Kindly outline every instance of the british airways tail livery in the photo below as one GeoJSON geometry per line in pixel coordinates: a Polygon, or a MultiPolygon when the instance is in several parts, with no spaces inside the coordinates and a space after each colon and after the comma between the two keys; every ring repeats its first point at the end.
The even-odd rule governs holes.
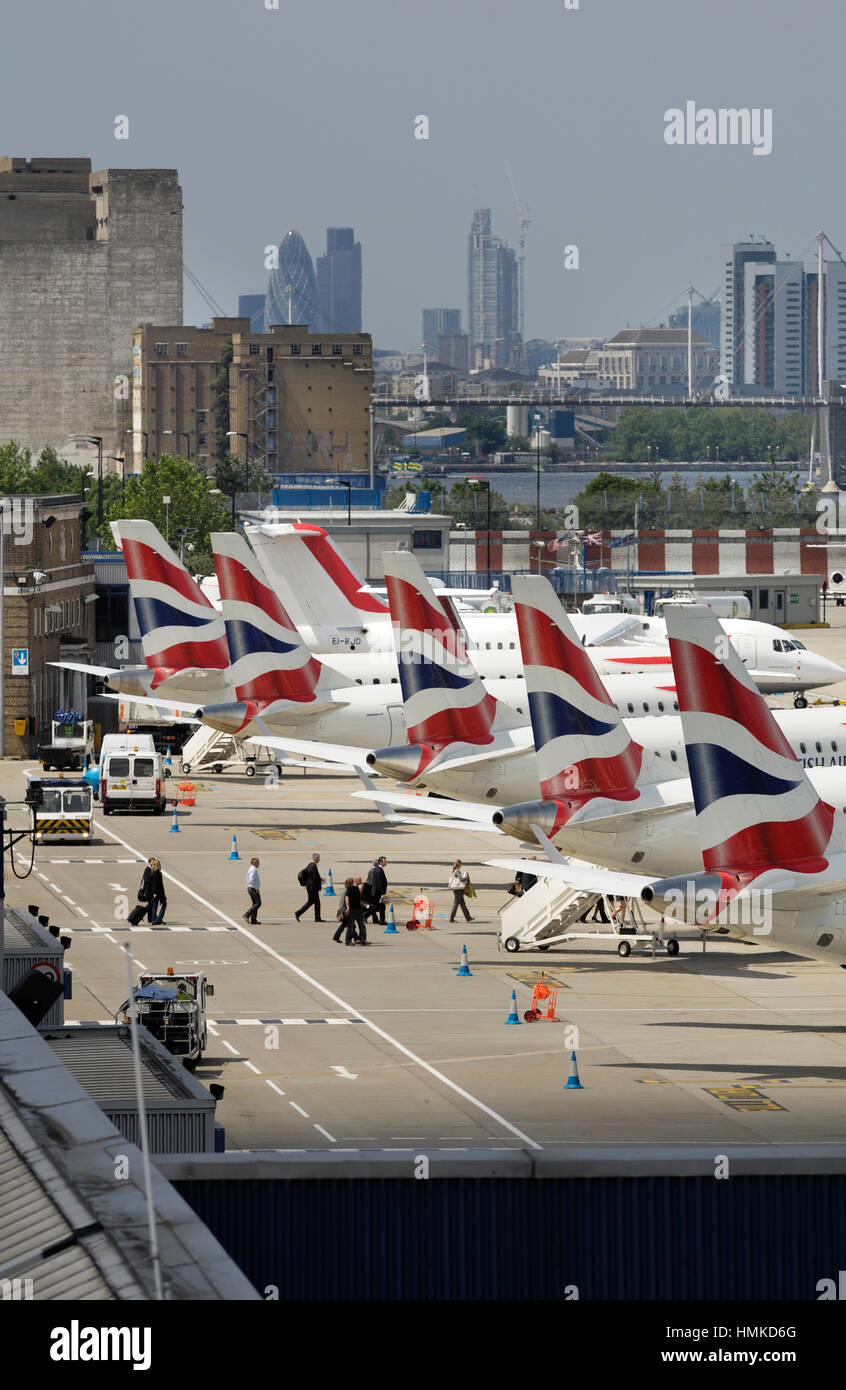
{"type": "Polygon", "coordinates": [[[321,674],[321,664],[312,657],[277,596],[268,586],[265,575],[242,535],[230,533],[212,533],[211,539],[231,663],[230,678],[237,699],[252,702],[259,707],[277,700],[304,702],[312,700],[321,674]]]}
{"type": "Polygon", "coordinates": [[[667,621],[699,838],[706,870],[728,871],[747,881],[775,867],[804,875],[825,872],[835,813],[815,789],[711,610],[697,606],[678,612],[668,610],[667,621]]]}
{"type": "Polygon", "coordinates": [[[112,523],[113,534],[125,560],[147,668],[173,672],[193,668],[211,671],[225,671],[230,662],[223,620],[202,593],[194,580],[152,523],[144,520],[123,520],[112,523]]]}

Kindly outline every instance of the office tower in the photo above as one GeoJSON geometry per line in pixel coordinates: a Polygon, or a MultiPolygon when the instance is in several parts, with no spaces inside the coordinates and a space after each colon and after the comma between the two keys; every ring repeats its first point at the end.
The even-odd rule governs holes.
{"type": "Polygon", "coordinates": [[[327,228],[327,253],[317,259],[317,282],[321,321],[320,327],[323,332],[361,333],[362,315],[361,244],[354,240],[354,230],[350,228],[327,228]]]}
{"type": "Polygon", "coordinates": [[[310,254],[302,237],[296,230],[289,230],[278,248],[278,265],[269,272],[264,326],[269,329],[275,324],[293,324],[316,327],[320,318],[320,311],[315,273],[310,254]]]}
{"type": "MultiPolygon", "coordinates": [[[[695,301],[693,305],[692,324],[693,330],[716,348],[720,348],[721,308],[719,299],[715,296],[705,301],[695,301]]],[[[688,309],[685,305],[669,316],[668,327],[675,329],[687,327],[688,309]]]]}
{"type": "Polygon", "coordinates": [[[248,294],[239,296],[238,305],[238,318],[246,317],[249,321],[251,332],[260,333],[265,331],[266,294],[248,294]]]}
{"type": "Polygon", "coordinates": [[[132,334],[137,322],[182,322],[182,195],[175,169],[109,169],[94,173],[89,158],[0,158],[0,415],[4,439],[12,438],[36,452],[49,443],[62,450],[73,436],[100,436],[106,469],[114,467],[108,456],[122,453],[129,423],[128,386],[132,371],[132,334]]]}
{"type": "Polygon", "coordinates": [[[500,239],[492,235],[490,209],[475,209],[468,244],[468,284],[469,330],[471,366],[479,369],[492,366],[509,367],[522,356],[518,327],[519,318],[517,264],[515,253],[500,239]]]}
{"type": "Polygon", "coordinates": [[[722,247],[722,309],[720,343],[720,370],[731,385],[741,386],[746,378],[746,354],[751,345],[745,319],[745,280],[746,266],[750,264],[773,265],[776,260],[776,251],[771,243],[763,239],[759,242],[736,243],[722,247]]]}
{"type": "Polygon", "coordinates": [[[437,341],[439,337],[457,337],[462,335],[461,318],[461,309],[434,308],[422,310],[422,341],[430,354],[434,354],[437,341]]]}
{"type": "Polygon", "coordinates": [[[438,335],[433,356],[438,363],[451,366],[461,373],[466,374],[469,369],[469,342],[467,334],[458,334],[450,335],[438,335]]]}

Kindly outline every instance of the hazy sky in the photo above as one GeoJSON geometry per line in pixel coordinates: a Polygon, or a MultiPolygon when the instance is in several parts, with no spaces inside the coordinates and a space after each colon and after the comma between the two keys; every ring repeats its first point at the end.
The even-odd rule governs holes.
{"type": "MultiPolygon", "coordinates": [[[[526,337],[609,335],[628,324],[657,323],[682,300],[689,282],[708,295],[719,286],[719,244],[761,233],[795,257],[813,254],[813,237],[821,225],[846,255],[843,46],[846,18],[837,0],[709,0],[579,0],[578,11],[554,0],[279,0],[278,11],[251,0],[5,0],[2,25],[1,154],[91,156],[94,166],[176,167],[184,190],[185,262],[227,312],[236,313],[238,293],[265,289],[264,247],[297,227],[315,259],[323,250],[326,225],[353,225],[363,247],[364,323],[378,347],[417,345],[422,306],[460,307],[467,322],[466,239],[474,205],[492,207],[495,233],[517,246],[518,217],[504,166],[509,160],[520,197],[530,209],[526,270],[526,337]],[[701,107],[772,108],[773,153],[757,157],[749,147],[666,145],[664,111],[689,101],[701,107]],[[115,116],[129,116],[130,140],[113,139],[115,116]],[[566,245],[579,246],[580,269],[564,269],[566,245]],[[429,140],[414,139],[414,117],[429,118],[429,140]]],[[[186,283],[185,321],[204,322],[211,311],[186,283]]]]}

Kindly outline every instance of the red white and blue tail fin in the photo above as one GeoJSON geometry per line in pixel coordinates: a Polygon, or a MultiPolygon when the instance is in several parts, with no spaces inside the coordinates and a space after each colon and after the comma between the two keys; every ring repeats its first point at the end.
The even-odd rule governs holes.
{"type": "Polygon", "coordinates": [[[667,610],[667,627],[705,869],[730,872],[748,880],[774,867],[810,874],[825,870],[836,812],[821,799],[712,611],[699,605],[667,610]]]}
{"type": "Polygon", "coordinates": [[[112,524],[112,531],[125,560],[146,663],[150,669],[186,670],[191,669],[225,670],[230,663],[223,619],[203,594],[192,577],[153,524],[144,520],[120,520],[112,524]]]}
{"type": "Polygon", "coordinates": [[[269,582],[279,594],[297,625],[315,632],[325,629],[365,630],[377,623],[389,621],[388,607],[380,597],[372,593],[364,578],[355,571],[334,540],[321,528],[310,523],[295,523],[289,526],[272,525],[249,528],[249,538],[269,582]]]}
{"type": "Polygon", "coordinates": [[[462,634],[458,633],[436,597],[417,560],[408,552],[389,552],[383,557],[409,741],[441,746],[457,741],[474,744],[490,744],[498,705],[466,657],[462,634]]]}
{"type": "Polygon", "coordinates": [[[321,672],[320,663],[313,658],[275,593],[268,587],[266,577],[256,557],[240,533],[212,533],[211,539],[231,662],[230,677],[237,699],[252,701],[261,706],[280,699],[301,703],[313,700],[321,672]]]}
{"type": "Polygon", "coordinates": [[[621,801],[636,800],[643,764],[643,749],[633,741],[550,583],[543,576],[515,576],[512,585],[542,796],[571,803],[601,797],[621,801]]]}

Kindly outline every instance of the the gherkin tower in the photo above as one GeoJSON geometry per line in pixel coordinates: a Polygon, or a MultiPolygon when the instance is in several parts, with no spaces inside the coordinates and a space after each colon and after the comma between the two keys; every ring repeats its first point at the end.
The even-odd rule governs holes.
{"type": "Polygon", "coordinates": [[[302,236],[295,230],[289,230],[279,246],[277,268],[270,271],[268,282],[266,309],[266,327],[275,324],[304,324],[317,332],[320,318],[316,277],[311,257],[302,236]]]}

